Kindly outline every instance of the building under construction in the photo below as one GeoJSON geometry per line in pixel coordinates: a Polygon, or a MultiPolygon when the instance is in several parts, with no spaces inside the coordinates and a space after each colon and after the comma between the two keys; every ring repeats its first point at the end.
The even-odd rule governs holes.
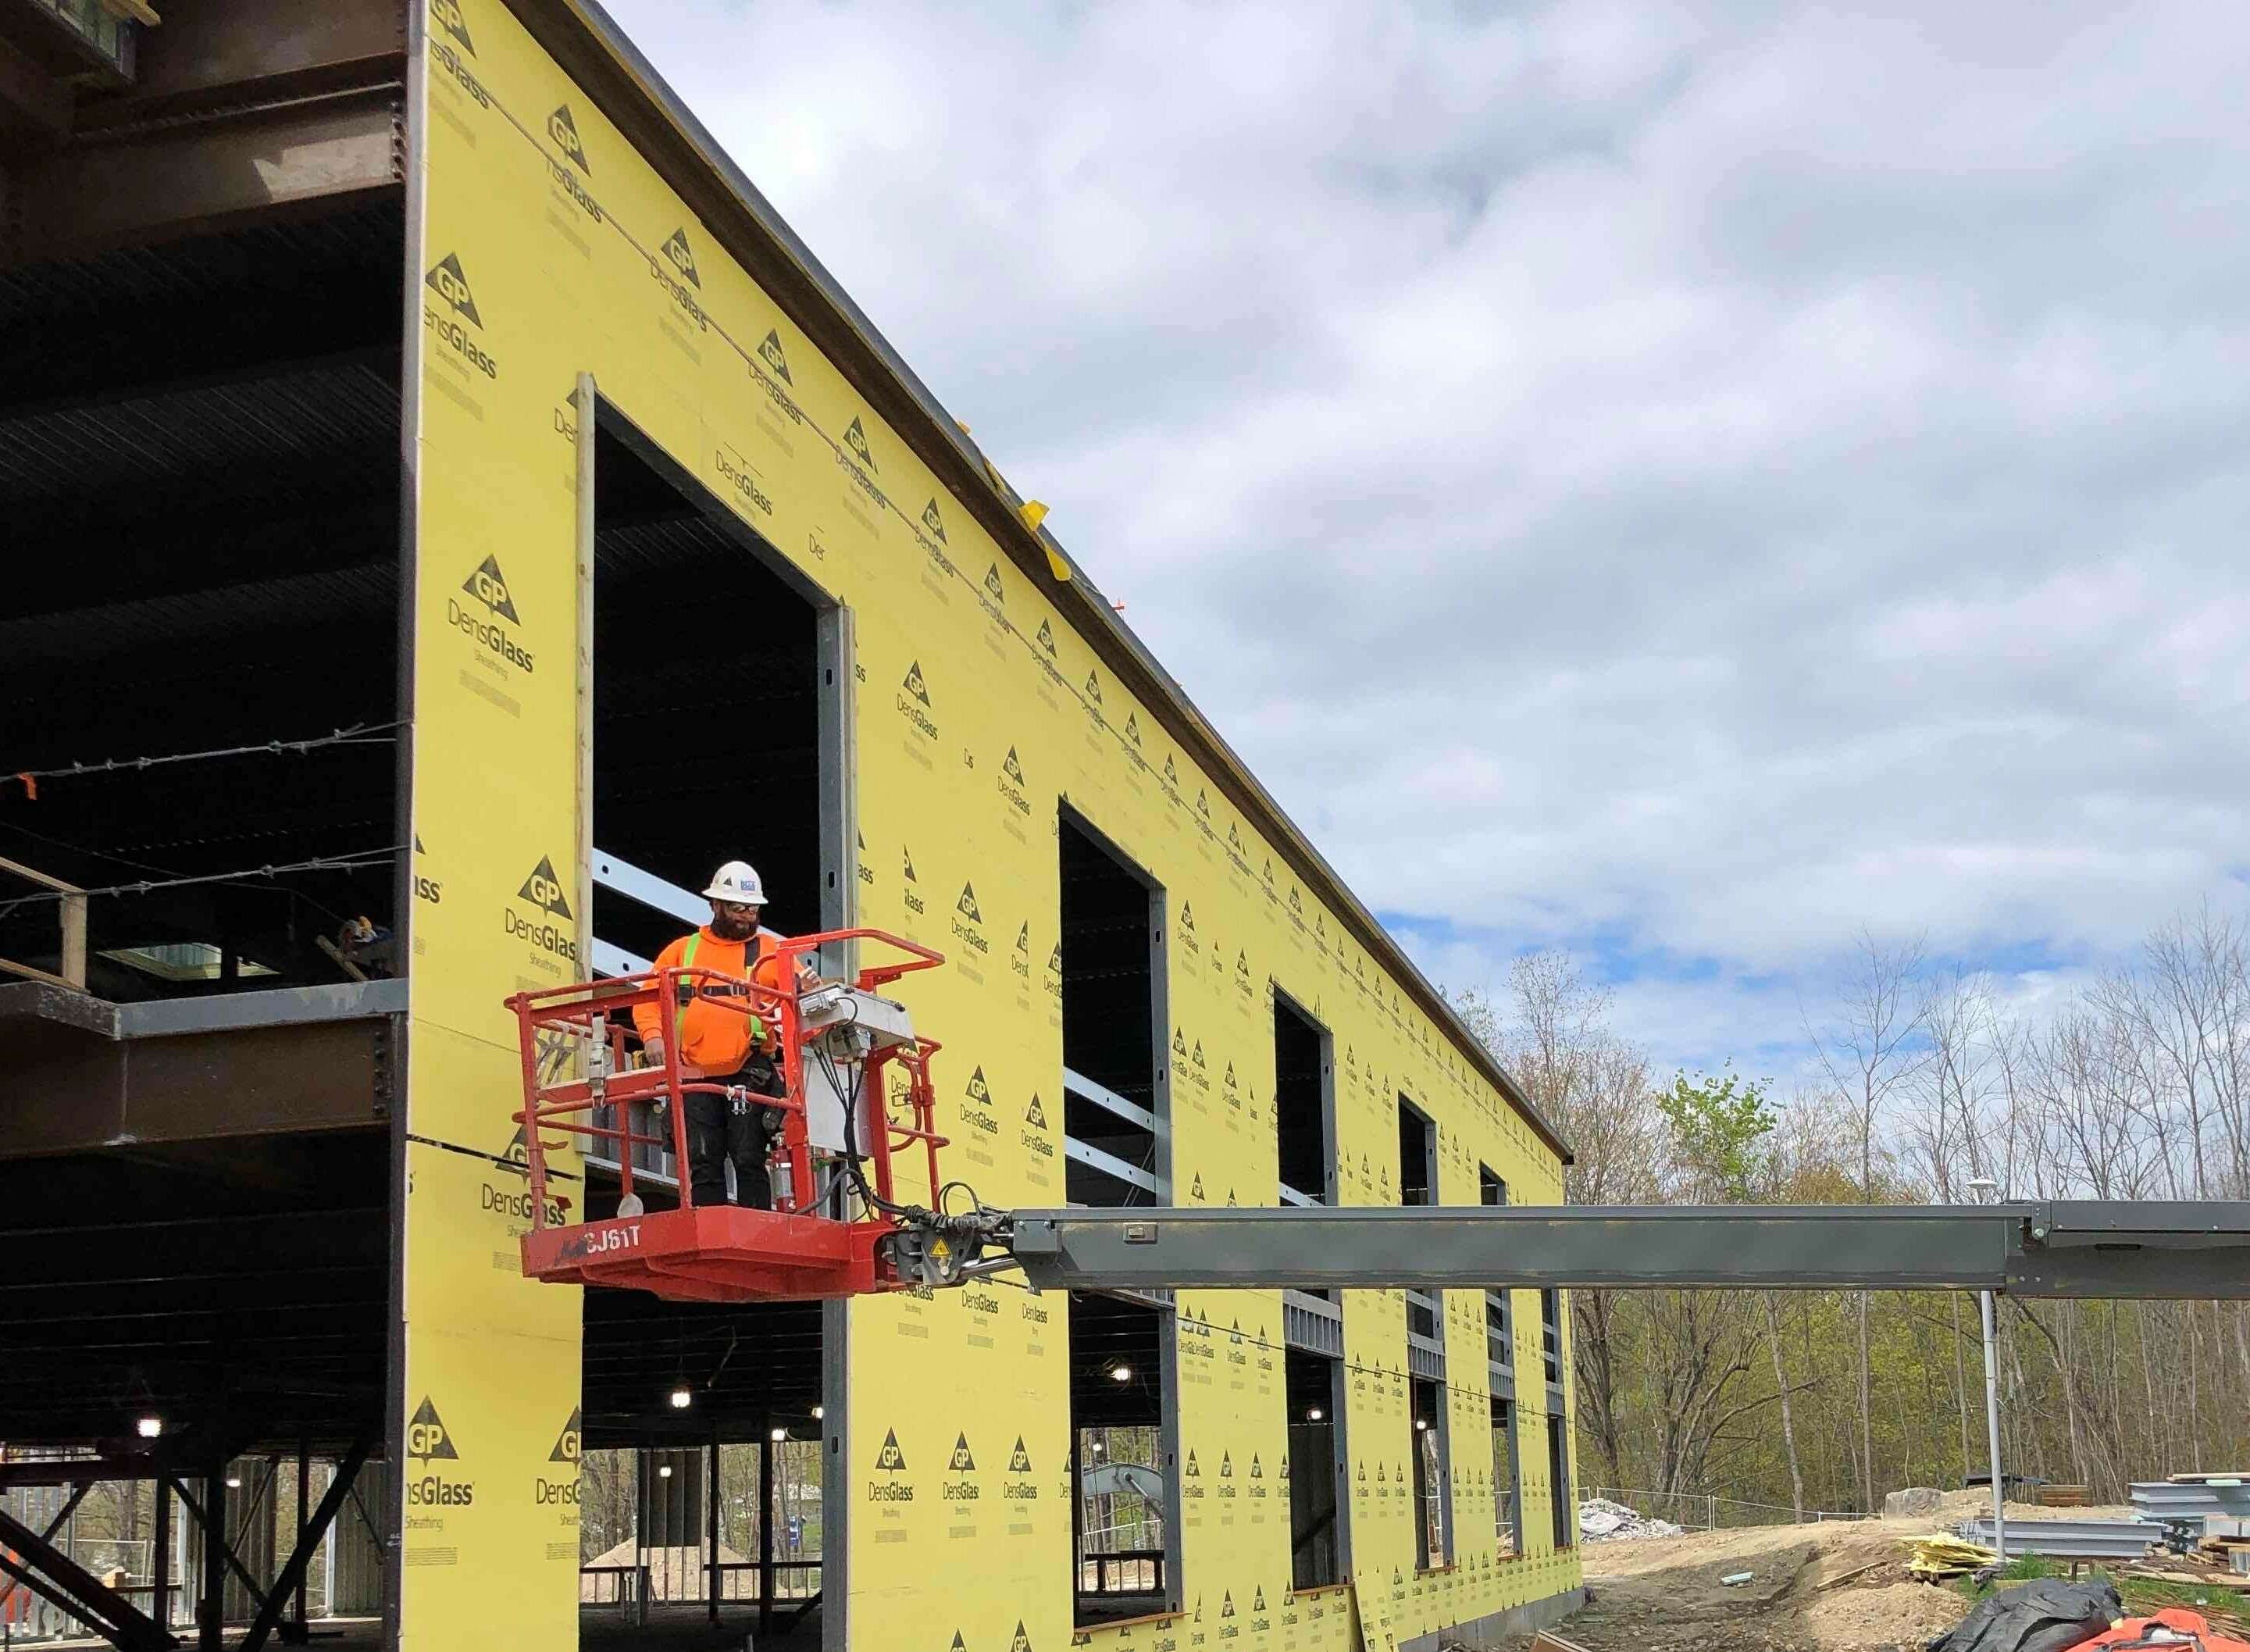
{"type": "MultiPolygon", "coordinates": [[[[1008,1282],[810,1304],[687,1303],[528,1282],[516,1242],[530,1221],[513,992],[638,968],[708,912],[691,892],[730,856],[756,864],[783,933],[871,924],[944,951],[947,965],[901,985],[935,1059],[948,1170],[995,1205],[1556,1203],[1567,1150],[1126,627],[1101,593],[596,4],[561,0],[0,0],[0,505],[15,552],[1,625],[0,1183],[0,1565],[34,1598],[128,1647],[300,1635],[307,1574],[357,1638],[421,1649],[571,1646],[585,1614],[620,1642],[725,1629],[855,1651],[1404,1648],[1558,1615],[1577,1590],[1563,1304],[1553,1290],[1032,1293],[1008,1282]],[[142,1546],[102,1567],[61,1541],[72,1486],[126,1483],[142,1546]],[[599,1456],[627,1526],[582,1531],[599,1456]]],[[[618,1166],[597,1154],[555,1159],[558,1206],[614,1211],[618,1166]]]]}

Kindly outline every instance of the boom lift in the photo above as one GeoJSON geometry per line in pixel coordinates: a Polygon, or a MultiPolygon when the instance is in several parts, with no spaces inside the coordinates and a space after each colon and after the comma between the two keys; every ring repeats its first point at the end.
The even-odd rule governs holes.
{"type": "Polygon", "coordinates": [[[2032,1297],[2250,1298],[2250,1201],[2047,1201],[1981,1206],[1135,1208],[991,1210],[940,1174],[928,1060],[940,1046],[916,1034],[906,1008],[878,989],[944,961],[936,952],[877,930],[849,930],[783,942],[778,980],[795,982],[797,961],[833,943],[874,943],[908,956],[797,993],[683,967],[518,994],[507,1001],[519,1016],[533,1227],[521,1241],[524,1273],[536,1280],[645,1289],[663,1296],[716,1301],[805,1300],[956,1284],[993,1272],[1018,1269],[1033,1289],[1522,1287],[1985,1289],[2032,1297]],[[683,1109],[673,1104],[663,1134],[645,1121],[652,1103],[700,1091],[782,1111],[784,1123],[772,1150],[774,1210],[698,1207],[682,1172],[676,1209],[649,1211],[638,1191],[636,1151],[669,1146],[678,1167],[688,1164],[683,1109]],[[681,1064],[674,1039],[659,1065],[632,1067],[625,1036],[635,1004],[684,1005],[698,998],[759,1019],[768,1027],[785,1095],[750,1096],[681,1064]],[[566,1223],[549,1204],[546,1128],[612,1144],[623,1194],[616,1217],[566,1223]],[[900,1159],[919,1150],[925,1179],[917,1202],[903,1195],[900,1159]]]}

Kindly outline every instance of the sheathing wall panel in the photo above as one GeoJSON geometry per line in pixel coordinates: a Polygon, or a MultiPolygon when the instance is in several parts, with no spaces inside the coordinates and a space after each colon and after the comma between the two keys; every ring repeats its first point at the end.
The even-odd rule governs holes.
{"type": "MultiPolygon", "coordinates": [[[[411,1112],[406,1407],[443,1425],[410,1436],[410,1477],[475,1482],[473,1502],[406,1509],[404,1638],[415,1648],[547,1643],[574,1619],[576,1507],[553,1490],[575,1476],[577,1299],[510,1272],[523,1185],[508,1170],[517,1077],[504,992],[576,974],[575,379],[590,371],[604,396],[855,617],[859,920],[942,948],[949,965],[906,986],[919,1024],[945,1043],[936,1067],[950,1170],[997,1205],[1062,1202],[1058,808],[1067,801],[1164,887],[1173,1193],[1182,1203],[1276,1203],[1272,994],[1278,985],[1333,1033],[1343,1201],[1395,1200],[1398,1095],[1438,1121],[1446,1200],[1474,1203],[1480,1161],[1501,1172],[1522,1203],[1559,1198],[1556,1158],[1095,659],[1093,651],[496,0],[441,0],[430,16],[419,353],[417,871],[435,896],[417,906],[411,1112]]],[[[1403,1297],[1378,1291],[1346,1296],[1353,1588],[1292,1596],[1287,1455],[1280,1302],[1273,1293],[1183,1293],[1178,1304],[1184,1611],[1171,1620],[1074,1634],[1070,1623],[1066,1301],[998,1283],[851,1305],[845,1621],[853,1649],[1320,1649],[1393,1642],[1576,1586],[1576,1558],[1548,1553],[1543,1399],[1523,1385],[1526,1558],[1494,1556],[1482,1310],[1467,1292],[1447,1304],[1458,1558],[1448,1570],[1415,1574],[1403,1297]]],[[[681,613],[682,646],[709,646],[693,611],[681,613]]],[[[1520,1294],[1517,1326],[1538,1325],[1536,1296],[1520,1294]]]]}

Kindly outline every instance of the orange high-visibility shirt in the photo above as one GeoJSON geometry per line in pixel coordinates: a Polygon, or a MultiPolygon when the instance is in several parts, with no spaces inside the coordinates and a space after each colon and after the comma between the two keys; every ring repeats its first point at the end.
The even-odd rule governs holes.
{"type": "MultiPolygon", "coordinates": [[[[644,1040],[657,1036],[677,1040],[680,1061],[707,1073],[732,1073],[741,1067],[752,1050],[748,1004],[735,1007],[699,999],[683,1008],[649,1003],[635,1006],[632,1017],[644,1040]]],[[[722,940],[707,926],[667,945],[656,960],[655,968],[692,967],[738,979],[749,978],[768,986],[776,985],[776,949],[781,937],[762,928],[749,942],[722,940]]]]}

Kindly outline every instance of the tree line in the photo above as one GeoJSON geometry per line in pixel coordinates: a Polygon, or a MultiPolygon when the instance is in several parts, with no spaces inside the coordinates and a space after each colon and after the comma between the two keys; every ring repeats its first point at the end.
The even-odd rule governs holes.
{"type": "MultiPolygon", "coordinates": [[[[1648,1052],[1615,1030],[1609,995],[1560,952],[1518,958],[1501,993],[1456,993],[1456,1006],[1575,1147],[1566,1192],[1571,1203],[1967,1203],[1982,1198],[2250,1199],[2250,927],[2209,909],[2162,923],[2126,965],[2042,1001],[2008,997],[1984,974],[1930,962],[1922,947],[1861,937],[1843,989],[1803,1019],[1807,1065],[1782,1089],[1736,1074],[1659,1075],[1648,1052]]],[[[1952,1484],[1986,1469],[1980,1315],[1973,1294],[1579,1290],[1570,1296],[1579,1473],[1584,1483],[1810,1509],[1875,1510],[1888,1489],[1952,1484]]],[[[1998,1345],[2004,1470],[2089,1487],[2096,1502],[2122,1502],[2127,1483],[2181,1471],[2250,1469],[2250,1303],[2027,1302],[2000,1298],[1998,1345]]]]}

